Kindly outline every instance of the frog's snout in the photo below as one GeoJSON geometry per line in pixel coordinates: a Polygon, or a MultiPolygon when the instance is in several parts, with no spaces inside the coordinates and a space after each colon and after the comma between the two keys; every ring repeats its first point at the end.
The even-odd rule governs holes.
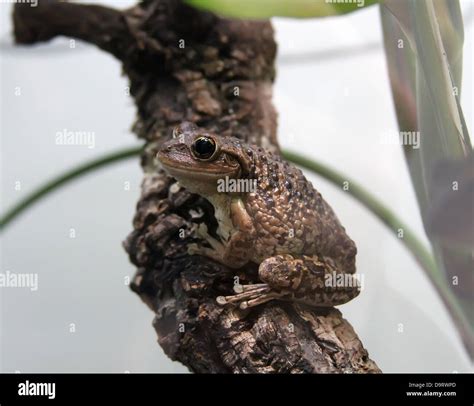
{"type": "Polygon", "coordinates": [[[157,160],[161,162],[161,163],[172,155],[173,147],[174,146],[167,142],[166,142],[159,148],[157,153],[156,156],[157,160]]]}

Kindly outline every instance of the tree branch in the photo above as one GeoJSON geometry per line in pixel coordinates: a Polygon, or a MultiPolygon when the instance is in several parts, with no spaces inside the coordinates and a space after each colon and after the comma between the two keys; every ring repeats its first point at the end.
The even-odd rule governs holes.
{"type": "Polygon", "coordinates": [[[38,2],[38,7],[31,7],[31,3],[15,3],[13,16],[15,40],[18,44],[32,44],[49,40],[57,36],[64,36],[79,39],[93,44],[121,59],[125,58],[127,50],[136,46],[132,36],[122,12],[106,7],[95,5],[72,4],[55,0],[45,0],[38,2]]]}
{"type": "Polygon", "coordinates": [[[379,372],[350,325],[336,309],[316,309],[290,303],[273,302],[245,311],[217,306],[215,296],[230,293],[236,275],[244,283],[257,281],[257,265],[250,264],[237,272],[203,257],[187,255],[187,244],[193,240],[193,229],[198,222],[205,222],[211,229],[216,226],[212,206],[204,199],[172,186],[175,182],[159,169],[154,158],[158,146],[170,137],[172,128],[184,119],[225,135],[233,135],[247,142],[278,151],[276,136],[276,115],[271,99],[276,47],[270,22],[227,20],[191,8],[176,0],[147,0],[128,10],[116,11],[97,6],[74,5],[41,0],[39,7],[28,10],[21,4],[15,4],[14,22],[17,42],[33,43],[64,35],[82,39],[96,45],[120,58],[131,83],[131,93],[136,102],[138,114],[134,129],[138,136],[148,141],[141,160],[145,175],[134,221],[134,229],[124,244],[133,263],[139,268],[131,287],[155,313],[154,325],[160,344],[170,358],[181,362],[196,372],[379,372]]]}

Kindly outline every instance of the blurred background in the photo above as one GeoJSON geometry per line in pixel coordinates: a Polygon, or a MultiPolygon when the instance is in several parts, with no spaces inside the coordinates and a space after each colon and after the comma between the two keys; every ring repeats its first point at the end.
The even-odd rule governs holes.
{"type": "MultiPolygon", "coordinates": [[[[70,184],[37,205],[9,226],[1,235],[0,272],[38,273],[38,291],[22,288],[0,288],[0,372],[186,372],[187,368],[168,359],[158,345],[152,324],[153,314],[127,286],[135,271],[121,245],[130,230],[142,176],[137,158],[107,167],[70,184]]],[[[401,146],[383,143],[384,135],[397,129],[382,43],[382,35],[378,7],[373,7],[345,16],[308,20],[273,19],[279,49],[274,99],[279,115],[279,138],[282,146],[305,154],[346,174],[366,187],[411,226],[427,244],[401,146]]],[[[136,112],[119,65],[113,57],[91,46],[65,38],[33,47],[15,47],[12,40],[11,4],[0,2],[0,109],[1,213],[46,180],[77,164],[121,148],[140,144],[130,130],[136,112]],[[95,143],[87,145],[57,145],[57,133],[65,131],[93,132],[95,143]]],[[[361,295],[340,309],[353,326],[372,358],[384,372],[468,372],[472,367],[444,307],[421,269],[400,242],[369,212],[344,191],[315,176],[308,177],[332,206],[358,246],[358,272],[364,275],[364,289],[361,295]]],[[[468,128],[472,133],[473,103],[472,0],[461,0],[465,26],[464,69],[462,103],[468,128]]],[[[132,6],[134,1],[104,1],[95,3],[121,8],[132,6]]]]}

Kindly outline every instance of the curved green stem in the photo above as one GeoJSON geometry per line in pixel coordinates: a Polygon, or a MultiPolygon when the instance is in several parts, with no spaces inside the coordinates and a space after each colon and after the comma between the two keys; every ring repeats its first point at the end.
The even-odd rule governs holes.
{"type": "Polygon", "coordinates": [[[140,154],[143,148],[141,147],[133,147],[102,156],[80,165],[45,183],[21,200],[3,215],[0,219],[0,230],[2,230],[26,210],[42,198],[69,182],[94,170],[112,163],[136,156],[140,154]]]}

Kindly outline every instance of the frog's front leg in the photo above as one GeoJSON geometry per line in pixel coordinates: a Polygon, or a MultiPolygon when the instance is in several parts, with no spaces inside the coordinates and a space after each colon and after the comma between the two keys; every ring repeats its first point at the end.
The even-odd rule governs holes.
{"type": "Polygon", "coordinates": [[[352,275],[343,273],[337,270],[336,266],[330,258],[324,259],[317,256],[293,255],[285,254],[268,258],[259,265],[259,276],[263,284],[248,285],[239,288],[239,293],[235,295],[217,298],[219,304],[237,303],[242,308],[252,307],[276,299],[287,300],[305,303],[316,307],[340,305],[349,301],[358,295],[360,291],[359,280],[352,275]]]}
{"type": "Polygon", "coordinates": [[[246,211],[241,199],[235,197],[230,204],[230,213],[233,230],[228,240],[223,242],[219,241],[212,237],[207,232],[207,228],[203,223],[198,229],[198,235],[209,243],[211,248],[199,246],[196,244],[191,244],[188,248],[188,253],[193,254],[200,254],[213,259],[231,268],[240,268],[249,262],[255,238],[255,231],[252,220],[246,211]]]}

